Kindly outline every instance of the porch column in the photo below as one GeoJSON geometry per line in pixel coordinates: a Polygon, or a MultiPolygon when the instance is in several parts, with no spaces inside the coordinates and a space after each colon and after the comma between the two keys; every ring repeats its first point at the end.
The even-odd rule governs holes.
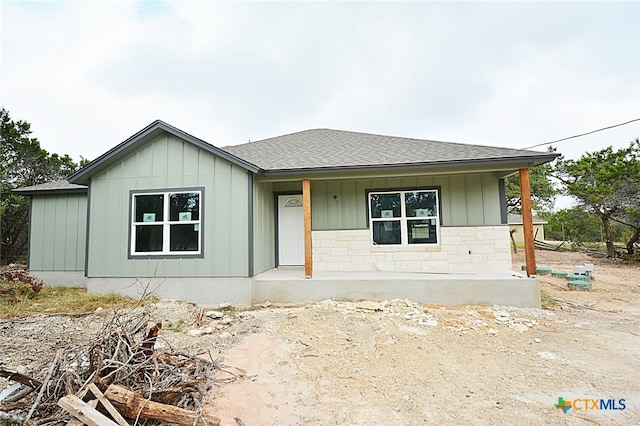
{"type": "Polygon", "coordinates": [[[528,276],[536,275],[536,267],[535,252],[533,228],[533,222],[531,204],[531,198],[529,174],[529,168],[524,168],[519,170],[520,185],[522,205],[521,204],[525,248],[526,270],[528,276]]]}
{"type": "Polygon", "coordinates": [[[304,228],[304,241],[305,263],[305,278],[311,278],[313,273],[312,248],[312,228],[311,205],[310,180],[305,178],[302,182],[303,200],[304,228]]]}

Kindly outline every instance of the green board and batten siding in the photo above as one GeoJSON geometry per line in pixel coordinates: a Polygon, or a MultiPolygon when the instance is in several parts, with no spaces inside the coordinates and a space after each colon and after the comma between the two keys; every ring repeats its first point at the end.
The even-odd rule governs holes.
{"type": "MultiPolygon", "coordinates": [[[[498,178],[492,174],[470,174],[469,175],[427,176],[369,179],[313,180],[311,185],[313,230],[343,230],[368,228],[366,191],[431,188],[440,187],[442,226],[477,226],[501,224],[498,178]]],[[[300,191],[300,183],[277,182],[273,186],[273,192],[300,191]]],[[[262,211],[256,211],[256,215],[261,215],[262,211]]]]}
{"type": "Polygon", "coordinates": [[[88,277],[240,277],[248,275],[248,172],[244,169],[171,135],[162,135],[142,146],[134,153],[91,178],[90,190],[90,207],[88,270],[88,277]],[[130,190],[166,190],[203,187],[203,211],[202,224],[204,257],[172,258],[129,258],[130,214],[130,190]]]}
{"type": "Polygon", "coordinates": [[[85,261],[86,223],[87,214],[86,210],[87,200],[86,193],[70,193],[70,194],[42,195],[32,195],[30,230],[29,257],[29,270],[34,271],[84,271],[85,261]]]}
{"type": "Polygon", "coordinates": [[[275,267],[275,216],[274,193],[274,184],[269,182],[254,182],[254,253],[254,273],[257,274],[275,267]]]}

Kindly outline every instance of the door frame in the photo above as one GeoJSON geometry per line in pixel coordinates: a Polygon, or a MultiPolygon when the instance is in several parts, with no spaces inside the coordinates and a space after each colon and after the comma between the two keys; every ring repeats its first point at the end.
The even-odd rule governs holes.
{"type": "Polygon", "coordinates": [[[274,236],[275,244],[275,266],[276,268],[280,266],[279,251],[279,244],[280,246],[279,237],[279,204],[278,199],[280,196],[295,195],[303,196],[302,190],[298,190],[294,191],[288,191],[274,192],[274,226],[275,232],[274,236]]]}

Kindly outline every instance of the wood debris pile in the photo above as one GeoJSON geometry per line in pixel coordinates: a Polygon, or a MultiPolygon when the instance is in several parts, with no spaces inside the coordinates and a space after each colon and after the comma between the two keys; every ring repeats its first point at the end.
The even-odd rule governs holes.
{"type": "Polygon", "coordinates": [[[10,264],[0,268],[0,299],[4,299],[12,303],[16,303],[19,299],[19,297],[27,291],[31,293],[36,293],[40,292],[43,286],[43,281],[40,279],[29,274],[25,269],[23,265],[10,264]],[[7,284],[2,285],[2,281],[7,284]]]}
{"type": "Polygon", "coordinates": [[[59,349],[44,377],[34,377],[16,372],[0,369],[0,375],[15,383],[0,392],[0,424],[76,425],[87,424],[94,425],[135,424],[146,425],[173,423],[189,425],[211,425],[220,422],[217,418],[202,413],[218,366],[213,359],[205,354],[190,355],[168,350],[154,350],[155,341],[163,325],[159,322],[152,326],[151,315],[146,308],[138,308],[130,311],[117,313],[102,328],[93,342],[80,347],[59,349]]]}

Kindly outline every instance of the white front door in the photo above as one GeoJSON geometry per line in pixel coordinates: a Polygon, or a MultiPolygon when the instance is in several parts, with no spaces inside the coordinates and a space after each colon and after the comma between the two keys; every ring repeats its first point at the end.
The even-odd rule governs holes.
{"type": "Polygon", "coordinates": [[[302,195],[278,195],[278,253],[279,265],[304,265],[304,220],[302,200],[302,195]]]}

